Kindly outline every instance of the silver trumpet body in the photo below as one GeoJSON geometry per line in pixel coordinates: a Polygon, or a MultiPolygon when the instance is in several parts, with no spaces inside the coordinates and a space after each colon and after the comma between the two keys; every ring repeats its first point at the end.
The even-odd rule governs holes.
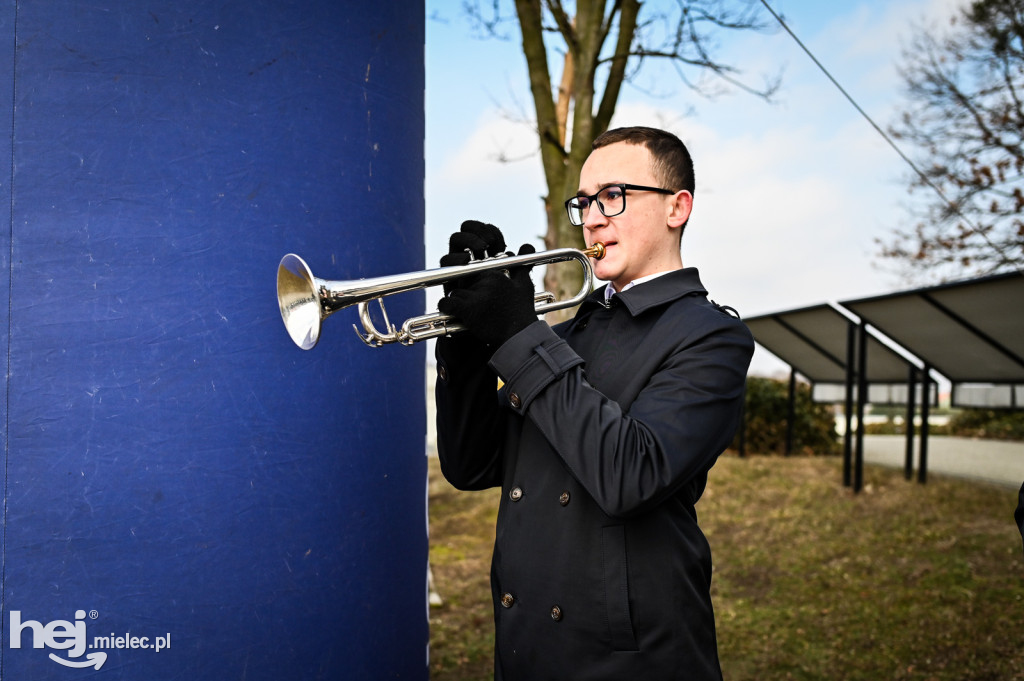
{"type": "Polygon", "coordinates": [[[538,315],[580,304],[593,289],[593,269],[589,258],[600,259],[604,254],[604,245],[599,243],[587,249],[562,248],[523,255],[502,255],[473,261],[465,265],[438,268],[415,272],[353,280],[327,280],[315,277],[304,260],[296,254],[286,254],[280,263],[277,274],[277,293],[280,312],[287,331],[294,343],[304,350],[312,349],[319,340],[323,320],[337,311],[356,304],[362,328],[352,325],[360,339],[369,346],[376,347],[392,343],[410,345],[416,342],[465,330],[464,326],[449,316],[436,312],[409,318],[398,328],[388,320],[383,297],[443,284],[490,270],[506,270],[519,266],[535,266],[574,260],[583,268],[583,285],[574,297],[556,301],[554,294],[543,290],[535,296],[535,310],[538,315]],[[377,299],[385,329],[380,331],[371,318],[368,304],[377,299]]]}

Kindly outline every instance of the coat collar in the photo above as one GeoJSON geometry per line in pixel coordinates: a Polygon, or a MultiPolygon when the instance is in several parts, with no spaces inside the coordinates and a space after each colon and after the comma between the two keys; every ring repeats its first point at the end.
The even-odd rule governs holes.
{"type": "MultiPolygon", "coordinates": [[[[634,317],[651,308],[668,303],[688,295],[695,294],[706,296],[707,292],[700,280],[698,270],[692,267],[676,270],[652,280],[635,286],[622,293],[616,294],[613,300],[619,300],[634,317]]],[[[604,307],[604,288],[600,288],[590,294],[581,306],[580,314],[590,313],[595,307],[604,307]]]]}

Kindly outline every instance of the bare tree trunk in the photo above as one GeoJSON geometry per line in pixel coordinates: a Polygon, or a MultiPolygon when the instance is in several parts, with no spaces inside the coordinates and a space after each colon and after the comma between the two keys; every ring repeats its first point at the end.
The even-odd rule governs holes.
{"type": "MultiPolygon", "coordinates": [[[[561,203],[576,193],[580,170],[590,152],[594,138],[609,128],[626,74],[626,66],[631,56],[669,59],[698,68],[710,68],[727,78],[734,70],[711,59],[701,27],[705,24],[727,28],[759,28],[755,14],[734,13],[725,0],[683,0],[678,3],[679,18],[676,29],[662,47],[633,46],[641,4],[639,0],[575,0],[576,17],[568,16],[561,0],[514,0],[534,103],[542,163],[546,180],[546,194],[543,198],[547,224],[545,248],[583,247],[582,228],[571,225],[561,203]],[[553,91],[544,38],[552,19],[567,48],[557,95],[553,91]],[[601,59],[601,53],[614,28],[614,52],[601,59]],[[595,83],[599,65],[604,67],[599,102],[595,83]],[[544,25],[545,10],[549,21],[547,30],[544,25]]],[[[575,295],[582,285],[581,269],[574,264],[548,265],[544,278],[544,286],[561,300],[575,295]]],[[[551,323],[570,318],[574,310],[565,310],[548,314],[551,323]]],[[[754,7],[755,0],[743,0],[739,6],[754,7]]],[[[770,85],[761,95],[767,98],[776,86],[770,85]]]]}
{"type": "MultiPolygon", "coordinates": [[[[577,3],[577,15],[571,20],[563,14],[559,2],[550,2],[549,7],[568,48],[561,80],[557,113],[567,115],[572,108],[572,135],[560,138],[561,168],[559,174],[546,176],[548,193],[545,203],[548,226],[545,241],[546,248],[567,247],[583,248],[584,244],[582,228],[571,225],[562,206],[563,201],[576,193],[580,170],[591,150],[593,139],[607,128],[615,108],[635,28],[639,4],[636,0],[623,0],[605,17],[605,3],[601,0],[577,3]],[[614,20],[616,12],[620,13],[615,55],[611,62],[601,104],[595,116],[595,82],[600,54],[614,20]],[[567,92],[572,102],[571,106],[564,98],[567,92]]],[[[574,264],[557,264],[546,267],[544,286],[561,300],[575,295],[583,284],[582,271],[574,264]]],[[[570,309],[548,313],[547,320],[554,323],[570,318],[574,311],[570,309]]],[[[568,127],[564,119],[556,119],[556,124],[563,131],[568,127]]],[[[524,32],[528,29],[520,16],[524,32]]]]}

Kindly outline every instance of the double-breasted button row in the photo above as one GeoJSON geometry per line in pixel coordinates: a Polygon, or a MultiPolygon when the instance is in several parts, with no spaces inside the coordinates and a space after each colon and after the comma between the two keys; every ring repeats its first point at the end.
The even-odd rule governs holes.
{"type": "MultiPolygon", "coordinates": [[[[524,495],[523,489],[517,485],[509,491],[509,497],[511,501],[516,502],[520,501],[524,495]]],[[[559,504],[564,507],[569,504],[571,496],[569,491],[563,491],[560,495],[558,499],[559,504]]]]}
{"type": "MultiPolygon", "coordinates": [[[[516,502],[520,501],[524,495],[523,489],[517,485],[509,491],[509,497],[511,501],[516,502]]],[[[571,496],[569,491],[563,491],[560,495],[558,499],[559,504],[564,507],[569,504],[571,496]]]]}
{"type": "MultiPolygon", "coordinates": [[[[514,595],[509,592],[505,592],[502,596],[500,601],[502,606],[506,609],[512,608],[516,601],[514,595]]],[[[562,621],[564,615],[560,606],[554,605],[550,610],[550,616],[553,621],[558,622],[562,621]]]]}

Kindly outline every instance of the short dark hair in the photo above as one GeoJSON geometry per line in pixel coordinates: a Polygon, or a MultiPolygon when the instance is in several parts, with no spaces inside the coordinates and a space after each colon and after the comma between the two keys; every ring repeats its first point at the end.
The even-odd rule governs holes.
{"type": "Polygon", "coordinates": [[[665,188],[677,191],[685,190],[693,194],[695,187],[694,172],[692,159],[685,145],[677,136],[664,130],[640,126],[612,129],[603,133],[594,140],[592,150],[620,142],[645,146],[652,156],[655,176],[665,188]]]}

